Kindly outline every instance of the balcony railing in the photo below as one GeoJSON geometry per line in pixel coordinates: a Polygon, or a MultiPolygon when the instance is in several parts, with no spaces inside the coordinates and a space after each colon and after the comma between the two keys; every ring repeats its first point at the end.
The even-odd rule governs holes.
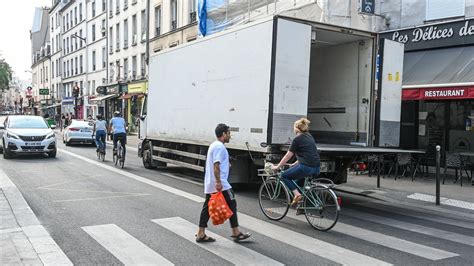
{"type": "Polygon", "coordinates": [[[190,13],[190,23],[191,23],[195,22],[197,18],[196,13],[197,15],[196,11],[194,11],[190,13]]]}
{"type": "Polygon", "coordinates": [[[178,29],[177,28],[177,22],[178,21],[174,20],[172,21],[171,22],[171,31],[178,29]]]}

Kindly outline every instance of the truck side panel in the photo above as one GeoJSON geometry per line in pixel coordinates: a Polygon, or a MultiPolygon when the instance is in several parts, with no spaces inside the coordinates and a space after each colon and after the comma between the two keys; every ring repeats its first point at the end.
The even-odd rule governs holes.
{"type": "Polygon", "coordinates": [[[293,125],[294,121],[302,117],[306,117],[307,113],[310,60],[311,52],[311,26],[306,24],[299,23],[283,19],[278,19],[276,42],[274,86],[273,91],[272,144],[283,144],[288,142],[290,138],[294,138],[293,125]]]}
{"type": "Polygon", "coordinates": [[[152,57],[150,63],[148,117],[153,118],[147,121],[147,138],[172,142],[180,142],[207,145],[215,140],[214,129],[218,123],[225,123],[231,126],[233,138],[227,147],[246,150],[246,141],[250,146],[251,150],[261,150],[260,143],[267,141],[267,132],[272,44],[273,20],[267,21],[248,26],[242,29],[226,32],[167,51],[152,57]]]}

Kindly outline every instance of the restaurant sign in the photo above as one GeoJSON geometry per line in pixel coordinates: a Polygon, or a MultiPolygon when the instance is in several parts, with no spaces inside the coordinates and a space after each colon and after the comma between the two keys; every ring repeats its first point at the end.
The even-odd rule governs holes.
{"type": "Polygon", "coordinates": [[[454,87],[436,88],[402,89],[402,100],[438,100],[461,99],[474,99],[474,86],[469,87],[454,87]]]}
{"type": "Polygon", "coordinates": [[[400,42],[405,44],[405,51],[409,51],[427,49],[446,47],[463,45],[474,44],[474,19],[465,20],[452,22],[418,27],[408,29],[381,33],[380,38],[389,39],[395,41],[400,42]]]}

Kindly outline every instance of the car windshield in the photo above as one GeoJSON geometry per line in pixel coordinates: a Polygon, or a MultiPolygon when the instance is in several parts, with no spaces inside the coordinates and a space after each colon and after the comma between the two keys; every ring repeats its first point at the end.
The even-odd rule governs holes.
{"type": "Polygon", "coordinates": [[[17,117],[9,119],[9,123],[8,127],[14,129],[24,129],[28,128],[35,129],[47,129],[48,127],[44,119],[36,117],[17,117]]]}

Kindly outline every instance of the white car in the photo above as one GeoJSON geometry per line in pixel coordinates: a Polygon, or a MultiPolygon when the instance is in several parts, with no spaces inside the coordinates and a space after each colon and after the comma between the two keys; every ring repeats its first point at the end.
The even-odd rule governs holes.
{"type": "Polygon", "coordinates": [[[8,116],[0,127],[1,145],[4,159],[9,159],[13,157],[13,155],[26,154],[48,154],[49,157],[56,157],[57,150],[55,134],[53,130],[55,126],[49,127],[45,120],[39,116],[29,116],[20,115],[16,116],[8,116]]]}
{"type": "Polygon", "coordinates": [[[64,129],[63,136],[63,142],[68,146],[71,144],[89,144],[87,145],[95,144],[95,140],[92,138],[93,130],[93,122],[78,120],[72,120],[71,124],[64,129]]]}

